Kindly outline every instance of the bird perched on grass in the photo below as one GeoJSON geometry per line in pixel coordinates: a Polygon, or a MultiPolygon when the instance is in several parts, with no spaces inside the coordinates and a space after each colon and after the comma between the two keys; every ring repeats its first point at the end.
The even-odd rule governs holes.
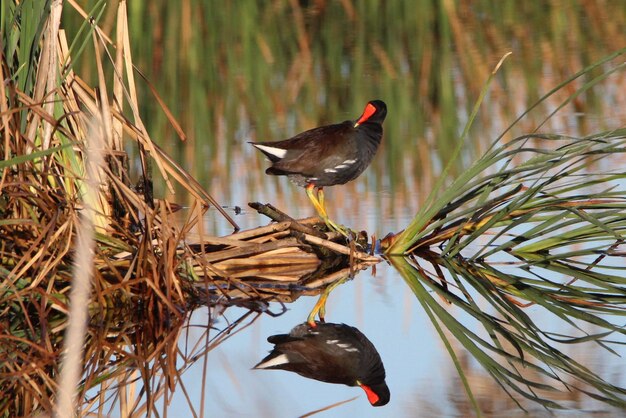
{"type": "Polygon", "coordinates": [[[347,230],[329,219],[325,206],[323,188],[346,183],[357,178],[370,164],[381,142],[383,134],[382,124],[387,114],[386,104],[380,100],[374,100],[367,103],[361,116],[356,120],[318,127],[301,133],[291,138],[275,142],[249,142],[255,147],[265,154],[273,164],[265,172],[270,175],[284,175],[297,185],[304,187],[318,214],[329,228],[348,236],[347,230]]]}

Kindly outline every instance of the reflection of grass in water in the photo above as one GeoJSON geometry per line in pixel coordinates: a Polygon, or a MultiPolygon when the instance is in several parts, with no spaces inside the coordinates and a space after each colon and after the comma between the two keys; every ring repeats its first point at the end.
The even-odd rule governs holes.
{"type": "MultiPolygon", "coordinates": [[[[434,158],[435,164],[447,161],[471,104],[496,61],[509,49],[514,52],[507,67],[503,69],[487,103],[490,111],[479,116],[478,123],[492,134],[498,125],[538,99],[549,86],[626,44],[623,7],[617,2],[554,3],[478,2],[471,3],[418,1],[409,3],[312,2],[313,7],[302,7],[299,2],[280,0],[267,4],[259,2],[211,7],[193,1],[180,8],[167,1],[132,4],[129,29],[138,66],[144,70],[160,92],[168,92],[168,104],[180,119],[191,140],[177,159],[200,168],[197,176],[205,182],[231,170],[231,154],[247,139],[267,140],[281,139],[308,128],[350,117],[372,98],[382,98],[391,106],[383,151],[387,162],[375,162],[373,169],[390,176],[392,186],[401,185],[404,165],[411,165],[408,171],[420,177],[434,158]],[[207,157],[214,162],[206,168],[207,157]]],[[[609,96],[622,101],[608,90],[597,89],[572,102],[572,112],[587,112],[599,108],[599,114],[608,115],[626,106],[604,99],[609,96]]],[[[157,106],[146,108],[146,120],[151,132],[160,132],[170,152],[179,145],[165,139],[172,130],[157,106]]],[[[484,135],[474,135],[470,160],[482,154],[484,135]]],[[[86,51],[80,62],[82,73],[94,72],[93,59],[86,51]]],[[[102,19],[107,29],[114,22],[115,9],[110,7],[102,19]]],[[[146,88],[140,91],[140,103],[147,107],[154,101],[146,88]]],[[[574,120],[582,134],[599,126],[584,127],[585,119],[574,120]]],[[[519,127],[526,132],[532,129],[533,118],[526,118],[519,127]]],[[[78,25],[70,11],[64,17],[67,24],[78,25]]],[[[535,115],[547,114],[552,103],[548,102],[535,115]]]]}
{"type": "Polygon", "coordinates": [[[553,391],[583,392],[591,397],[620,408],[626,405],[625,390],[604,380],[592,371],[558,349],[557,344],[578,344],[594,342],[615,355],[611,346],[618,347],[623,343],[623,327],[607,320],[613,315],[623,318],[624,310],[621,301],[624,292],[617,289],[614,294],[589,292],[584,286],[570,286],[553,283],[545,272],[541,280],[501,273],[489,266],[473,264],[460,258],[449,259],[430,253],[424,260],[395,257],[389,258],[413,291],[432,321],[449,352],[477,413],[479,408],[474,398],[472,388],[447,335],[452,335],[517,403],[522,406],[516,398],[520,396],[551,408],[562,407],[552,399],[561,397],[553,391]],[[528,316],[524,309],[531,305],[542,308],[578,330],[578,335],[560,335],[546,330],[528,316]],[[449,312],[451,306],[461,309],[472,321],[471,325],[465,323],[449,312]],[[423,265],[426,261],[436,268],[430,273],[423,265]],[[496,314],[488,314],[485,303],[489,305],[496,314]],[[595,329],[593,333],[588,333],[587,328],[595,329]],[[439,266],[445,268],[446,275],[439,266]]]}

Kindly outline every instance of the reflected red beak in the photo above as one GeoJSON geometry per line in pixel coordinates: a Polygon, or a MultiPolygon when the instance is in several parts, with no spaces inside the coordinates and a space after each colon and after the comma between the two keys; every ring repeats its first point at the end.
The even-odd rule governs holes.
{"type": "Polygon", "coordinates": [[[380,397],[368,386],[360,383],[360,387],[364,390],[371,405],[376,406],[380,400],[380,397]]]}

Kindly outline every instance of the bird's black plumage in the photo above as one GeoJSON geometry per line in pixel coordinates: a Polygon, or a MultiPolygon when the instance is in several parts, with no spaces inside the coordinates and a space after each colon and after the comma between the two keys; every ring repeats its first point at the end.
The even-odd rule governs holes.
{"type": "Polygon", "coordinates": [[[310,129],[286,140],[271,142],[251,142],[251,144],[264,153],[273,164],[266,170],[266,174],[275,175],[284,175],[300,186],[314,185],[316,188],[346,183],[358,177],[370,164],[381,142],[383,133],[382,124],[386,116],[387,110],[386,104],[380,100],[373,100],[367,104],[362,115],[355,121],[349,121],[310,129]]]}
{"type": "Polygon", "coordinates": [[[275,345],[271,353],[254,367],[258,369],[278,369],[292,371],[305,377],[330,383],[344,384],[350,386],[361,386],[367,394],[369,402],[376,406],[386,405],[390,398],[390,392],[385,380],[386,374],[381,358],[373,344],[356,328],[344,324],[318,323],[314,327],[307,323],[300,324],[292,329],[289,334],[282,334],[270,336],[267,341],[275,345]]]}

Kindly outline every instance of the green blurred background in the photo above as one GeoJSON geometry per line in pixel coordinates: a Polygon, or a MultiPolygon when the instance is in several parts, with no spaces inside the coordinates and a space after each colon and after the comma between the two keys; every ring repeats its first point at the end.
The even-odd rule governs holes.
{"type": "MultiPolygon", "coordinates": [[[[265,198],[287,206],[295,200],[297,207],[306,199],[294,188],[264,177],[264,158],[245,143],[250,140],[280,140],[318,125],[356,118],[369,99],[381,98],[389,107],[383,147],[365,176],[345,188],[349,193],[387,192],[393,195],[389,210],[376,212],[381,217],[395,208],[411,206],[413,213],[448,160],[483,85],[500,58],[509,51],[513,53],[500,70],[471,131],[456,172],[471,163],[530,105],[569,76],[626,44],[626,1],[445,1],[285,0],[228,2],[180,0],[172,1],[128,2],[133,61],[155,87],[189,136],[186,142],[180,141],[144,81],[139,81],[141,113],[153,138],[189,170],[225,205],[245,205],[247,201],[265,198]]],[[[582,135],[626,124],[626,77],[617,73],[609,81],[583,93],[540,128],[542,132],[582,135]]],[[[592,72],[559,92],[521,120],[505,138],[533,131],[565,98],[594,76],[592,72]]],[[[86,2],[82,5],[91,15],[100,15],[100,25],[108,32],[114,33],[116,3],[86,2]]],[[[95,61],[88,50],[75,58],[78,74],[95,76],[95,61]]],[[[67,4],[63,24],[72,39],[83,19],[67,4]]]]}

